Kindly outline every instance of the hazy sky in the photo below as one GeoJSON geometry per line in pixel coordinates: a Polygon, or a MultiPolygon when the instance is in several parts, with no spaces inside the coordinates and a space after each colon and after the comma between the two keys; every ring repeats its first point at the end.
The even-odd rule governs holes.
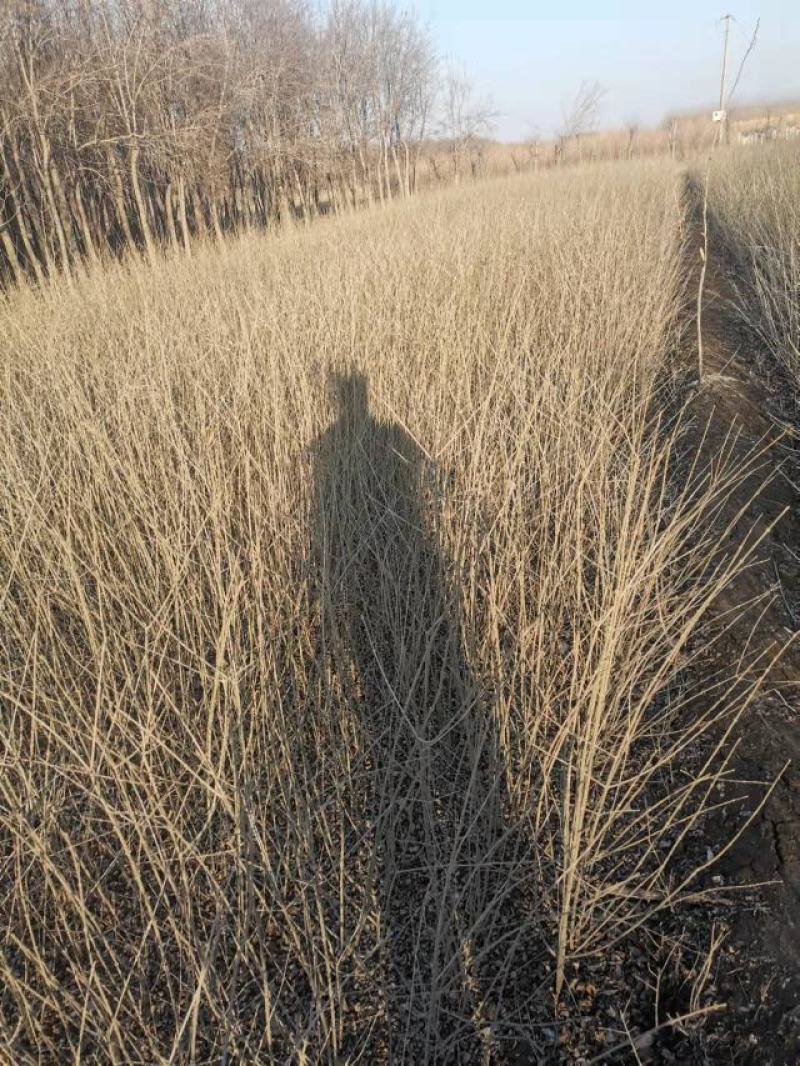
{"type": "Polygon", "coordinates": [[[612,126],[633,121],[655,126],[669,110],[717,105],[723,34],[719,17],[729,11],[737,21],[731,23],[731,63],[734,75],[758,17],[762,17],[758,43],[746,67],[734,101],[741,102],[800,98],[800,0],[733,0],[726,10],[723,0],[668,0],[662,5],[649,2],[552,0],[416,0],[415,7],[430,27],[441,53],[455,57],[466,69],[480,95],[491,95],[497,113],[496,135],[505,139],[523,138],[535,131],[547,136],[558,126],[564,106],[573,98],[582,80],[597,80],[607,88],[600,124],[612,126]]]}

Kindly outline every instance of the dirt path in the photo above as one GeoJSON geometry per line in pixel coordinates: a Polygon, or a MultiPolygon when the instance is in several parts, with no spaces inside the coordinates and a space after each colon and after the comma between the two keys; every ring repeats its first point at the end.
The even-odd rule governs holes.
{"type": "MultiPolygon", "coordinates": [[[[718,646],[719,665],[737,661],[740,655],[768,657],[795,637],[766,676],[763,691],[738,728],[734,771],[752,811],[764,793],[764,783],[778,782],[751,826],[711,873],[729,884],[775,883],[740,895],[730,911],[731,928],[717,986],[719,999],[728,1002],[729,1010],[718,1024],[720,1055],[705,1061],[791,1064],[800,1061],[800,684],[800,452],[796,427],[786,426],[787,386],[751,336],[743,330],[731,305],[732,277],[711,219],[702,316],[704,367],[703,379],[688,386],[695,441],[710,461],[733,439],[733,456],[744,462],[756,447],[764,449],[760,467],[727,502],[723,523],[741,514],[727,548],[749,535],[763,536],[751,566],[727,588],[715,607],[717,615],[749,603],[746,613],[718,646]]],[[[687,262],[691,294],[698,290],[702,236],[699,223],[701,190],[688,188],[691,226],[687,262]]],[[[724,818],[710,820],[708,847],[719,847],[729,830],[724,818]]],[[[697,354],[695,321],[686,347],[687,371],[697,354]]]]}

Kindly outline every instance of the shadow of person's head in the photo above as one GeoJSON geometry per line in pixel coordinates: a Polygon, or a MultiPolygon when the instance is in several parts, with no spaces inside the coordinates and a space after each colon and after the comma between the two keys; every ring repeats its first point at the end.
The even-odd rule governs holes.
{"type": "Polygon", "coordinates": [[[357,371],[346,371],[332,374],[330,380],[332,396],[337,406],[339,418],[353,424],[366,420],[369,415],[368,382],[366,375],[357,371]]]}

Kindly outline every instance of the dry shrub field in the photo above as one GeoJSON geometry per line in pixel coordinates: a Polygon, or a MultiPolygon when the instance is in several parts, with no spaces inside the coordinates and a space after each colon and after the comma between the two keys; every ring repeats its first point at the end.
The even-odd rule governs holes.
{"type": "Polygon", "coordinates": [[[714,169],[710,197],[718,236],[735,270],[735,302],[743,323],[753,332],[774,363],[782,368],[796,389],[800,384],[800,151],[796,143],[772,145],[769,150],[736,154],[714,169]]]}
{"type": "Polygon", "coordinates": [[[452,190],[266,237],[252,235],[146,264],[137,258],[10,293],[0,301],[2,644],[0,648],[0,1061],[12,1063],[312,1063],[557,1061],[548,1024],[574,961],[595,959],[694,890],[686,846],[727,758],[727,733],[752,696],[758,678],[742,666],[725,675],[693,669],[715,636],[705,625],[709,605],[746,557],[717,555],[715,519],[744,472],[722,453],[672,474],[683,421],[669,413],[670,365],[683,320],[681,175],[668,165],[630,163],[531,175],[452,190]]]}

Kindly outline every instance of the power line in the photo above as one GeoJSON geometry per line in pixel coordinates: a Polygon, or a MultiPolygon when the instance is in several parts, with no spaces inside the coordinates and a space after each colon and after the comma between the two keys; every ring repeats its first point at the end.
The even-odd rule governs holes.
{"type": "Polygon", "coordinates": [[[722,66],[720,84],[719,106],[720,120],[720,143],[727,143],[727,116],[725,108],[725,83],[727,68],[730,25],[732,17],[729,13],[721,17],[721,21],[725,24],[722,66]]]}

